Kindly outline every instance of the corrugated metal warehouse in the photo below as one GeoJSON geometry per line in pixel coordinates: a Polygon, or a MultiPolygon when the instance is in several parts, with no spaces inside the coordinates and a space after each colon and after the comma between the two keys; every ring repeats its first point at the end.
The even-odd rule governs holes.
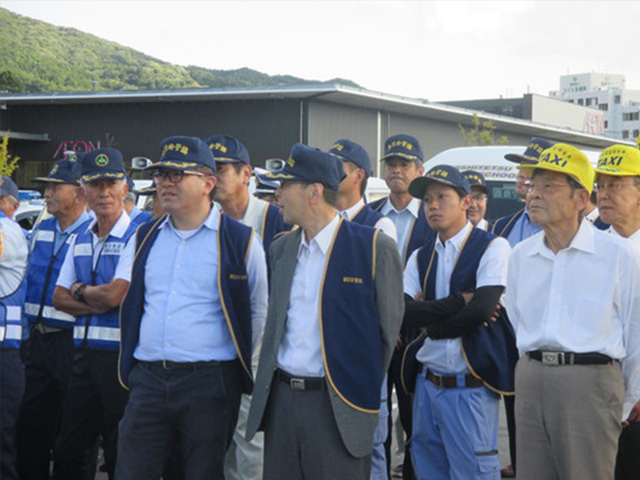
{"type": "MultiPolygon", "coordinates": [[[[172,135],[187,135],[205,138],[215,133],[225,133],[238,137],[248,148],[254,165],[262,165],[267,158],[286,156],[293,143],[301,142],[327,150],[337,138],[349,138],[362,144],[374,159],[379,157],[385,138],[395,133],[407,133],[419,138],[428,158],[449,148],[465,145],[458,125],[469,128],[474,111],[338,85],[318,85],[297,87],[180,90],[170,91],[130,91],[44,94],[0,94],[0,136],[9,134],[11,153],[22,158],[21,167],[16,173],[16,180],[21,187],[31,187],[30,178],[46,173],[50,165],[66,148],[81,151],[108,146],[119,148],[127,160],[138,155],[157,159],[159,141],[172,135]]],[[[496,138],[506,134],[511,145],[526,145],[531,136],[539,136],[589,149],[600,149],[617,142],[612,139],[501,116],[480,113],[481,118],[494,120],[496,138]]]]}

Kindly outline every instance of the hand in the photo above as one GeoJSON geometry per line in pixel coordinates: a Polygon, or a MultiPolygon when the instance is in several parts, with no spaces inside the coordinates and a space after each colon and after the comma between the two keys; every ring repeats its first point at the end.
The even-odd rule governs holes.
{"type": "Polygon", "coordinates": [[[461,294],[464,300],[466,306],[467,305],[468,305],[472,299],[474,294],[473,292],[461,292],[461,294]]]}
{"type": "Polygon", "coordinates": [[[414,299],[417,301],[424,301],[424,294],[422,292],[418,292],[415,296],[414,299]]]}
{"type": "Polygon", "coordinates": [[[630,423],[639,422],[640,422],[640,401],[638,401],[633,407],[629,415],[626,420],[625,419],[622,423],[623,428],[628,426],[630,423]]]}

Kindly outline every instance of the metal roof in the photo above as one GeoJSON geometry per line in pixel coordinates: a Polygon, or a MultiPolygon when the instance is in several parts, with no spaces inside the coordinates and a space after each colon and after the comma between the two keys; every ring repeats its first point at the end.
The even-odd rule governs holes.
{"type": "Polygon", "coordinates": [[[211,89],[156,90],[158,91],[138,90],[13,94],[0,94],[0,105],[86,104],[91,103],[141,103],[146,102],[260,100],[295,99],[320,99],[327,102],[369,109],[373,109],[451,123],[467,123],[476,113],[483,119],[492,120],[497,129],[532,136],[550,136],[557,141],[574,142],[598,148],[603,148],[618,143],[633,145],[633,142],[626,142],[616,139],[542,124],[520,119],[492,114],[406,97],[337,84],[311,84],[298,86],[254,87],[242,87],[211,89]]]}

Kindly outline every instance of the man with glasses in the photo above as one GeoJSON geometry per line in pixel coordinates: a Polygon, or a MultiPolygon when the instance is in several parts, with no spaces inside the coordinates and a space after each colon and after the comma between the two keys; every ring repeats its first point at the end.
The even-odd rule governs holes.
{"type": "Polygon", "coordinates": [[[77,161],[62,159],[55,163],[47,176],[35,178],[31,181],[45,183],[44,196],[47,212],[53,216],[42,221],[31,237],[31,249],[27,278],[28,283],[25,312],[30,328],[30,337],[24,349],[26,386],[18,423],[18,470],[23,480],[48,478],[52,451],[59,429],[67,387],[73,364],[73,330],[76,319],[73,315],[57,310],[53,305],[53,294],[58,276],[72,239],[80,232],[86,230],[90,220],[80,179],[82,167],[77,161]]]}
{"type": "MultiPolygon", "coordinates": [[[[532,174],[528,202],[532,220],[541,226],[543,231],[515,246],[510,259],[506,295],[507,311],[515,329],[520,358],[516,370],[517,475],[519,480],[536,480],[542,478],[560,478],[568,480],[613,480],[614,465],[622,418],[626,418],[640,395],[640,258],[632,244],[617,236],[593,228],[582,215],[594,182],[594,171],[586,155],[570,145],[557,144],[543,152],[538,163],[517,167],[532,174]]],[[[605,192],[614,180],[605,180],[605,192]]],[[[600,205],[606,208],[605,194],[600,205]]]]}
{"type": "Polygon", "coordinates": [[[490,226],[487,220],[484,218],[486,213],[489,190],[484,177],[482,174],[473,170],[467,170],[461,173],[469,182],[471,190],[471,203],[468,210],[468,217],[473,226],[486,231],[490,231],[490,226]]]}
{"type": "Polygon", "coordinates": [[[128,242],[135,229],[124,209],[124,201],[128,188],[126,183],[124,163],[121,151],[114,149],[98,149],[85,154],[81,162],[82,168],[81,180],[86,201],[95,214],[95,219],[71,241],[57,280],[52,302],[56,309],[76,317],[73,336],[75,349],[72,372],[67,389],[60,432],[55,448],[55,463],[54,479],[83,479],[83,470],[89,450],[95,447],[98,435],[102,436],[109,479],[114,477],[118,426],[127,400],[127,392],[120,386],[117,376],[118,351],[120,342],[118,309],[129,285],[132,255],[132,242],[128,242]]]}
{"type": "MultiPolygon", "coordinates": [[[[596,185],[598,206],[603,220],[611,225],[608,231],[613,235],[626,238],[633,243],[640,246],[640,150],[624,145],[614,145],[601,152],[596,170],[596,185]]],[[[618,453],[616,461],[616,480],[630,480],[636,478],[640,469],[640,422],[640,403],[637,403],[626,417],[623,417],[623,429],[619,440],[618,453]]]]}
{"type": "Polygon", "coordinates": [[[121,308],[122,344],[120,359],[120,381],[132,390],[120,428],[117,474],[119,480],[160,479],[167,458],[174,448],[178,449],[185,479],[224,478],[224,458],[235,429],[242,393],[251,393],[253,386],[251,355],[262,334],[267,304],[267,275],[264,251],[254,231],[220,212],[211,199],[217,182],[214,155],[202,140],[192,137],[169,137],[161,143],[161,159],[150,166],[160,201],[169,216],[141,225],[135,237],[136,250],[131,286],[121,308]]]}

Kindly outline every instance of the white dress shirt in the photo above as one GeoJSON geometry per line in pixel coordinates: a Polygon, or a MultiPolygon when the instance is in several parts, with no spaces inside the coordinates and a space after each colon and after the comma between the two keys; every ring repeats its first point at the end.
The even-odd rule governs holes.
{"type": "Polygon", "coordinates": [[[476,226],[476,228],[478,228],[485,231],[488,231],[489,224],[487,220],[483,218],[483,219],[480,220],[476,226]]]}
{"type": "MultiPolygon", "coordinates": [[[[97,219],[95,219],[87,226],[91,233],[93,249],[93,268],[95,269],[106,240],[109,235],[119,238],[123,237],[131,222],[130,217],[123,211],[121,215],[108,234],[103,237],[98,237],[95,231],[97,230],[97,219]]],[[[75,268],[73,255],[77,234],[71,241],[57,280],[56,285],[67,289],[78,280],[77,273],[75,268]]],[[[123,248],[115,272],[113,279],[120,279],[130,282],[132,265],[135,247],[135,241],[131,241],[132,236],[123,248]]]]}
{"type": "Polygon", "coordinates": [[[416,198],[412,198],[405,208],[401,210],[397,210],[393,205],[389,197],[380,209],[380,213],[391,219],[396,229],[397,235],[397,244],[401,259],[405,258],[409,239],[413,227],[418,218],[419,210],[421,208],[422,202],[416,198]]]}
{"type": "MultiPolygon", "coordinates": [[[[391,238],[397,243],[398,241],[397,232],[395,226],[393,222],[389,217],[384,216],[376,222],[373,228],[380,229],[384,233],[391,238]]],[[[364,199],[363,201],[362,197],[358,202],[351,207],[341,212],[341,213],[347,220],[352,221],[355,216],[359,213],[361,209],[365,207],[364,199]]]]}
{"type": "MultiPolygon", "coordinates": [[[[415,358],[429,368],[441,374],[457,374],[468,373],[468,368],[462,354],[461,338],[436,340],[427,338],[415,358]]],[[[436,240],[435,249],[438,256],[436,278],[436,299],[441,299],[449,296],[451,276],[463,247],[474,226],[468,222],[458,233],[443,244],[439,235],[436,240]]],[[[506,286],[508,261],[510,253],[510,247],[505,238],[497,237],[487,247],[481,258],[476,276],[476,288],[487,286],[506,286]]],[[[412,253],[404,272],[404,292],[414,298],[417,294],[422,292],[418,268],[417,256],[419,249],[412,253]]]]}
{"type": "Polygon", "coordinates": [[[340,220],[340,216],[336,215],[310,242],[307,242],[303,231],[301,242],[299,247],[290,296],[284,335],[278,351],[277,363],[280,368],[292,374],[300,376],[320,377],[325,375],[322,354],[319,321],[319,313],[320,293],[328,251],[330,247],[340,220]]]}
{"type": "Polygon", "coordinates": [[[520,355],[537,350],[563,351],[581,353],[596,352],[621,360],[627,391],[624,408],[624,419],[628,416],[630,409],[640,397],[640,251],[631,242],[591,227],[587,220],[583,220],[569,247],[555,254],[544,244],[545,233],[541,232],[522,242],[514,248],[510,261],[506,295],[506,304],[509,317],[514,327],[520,355]]]}

